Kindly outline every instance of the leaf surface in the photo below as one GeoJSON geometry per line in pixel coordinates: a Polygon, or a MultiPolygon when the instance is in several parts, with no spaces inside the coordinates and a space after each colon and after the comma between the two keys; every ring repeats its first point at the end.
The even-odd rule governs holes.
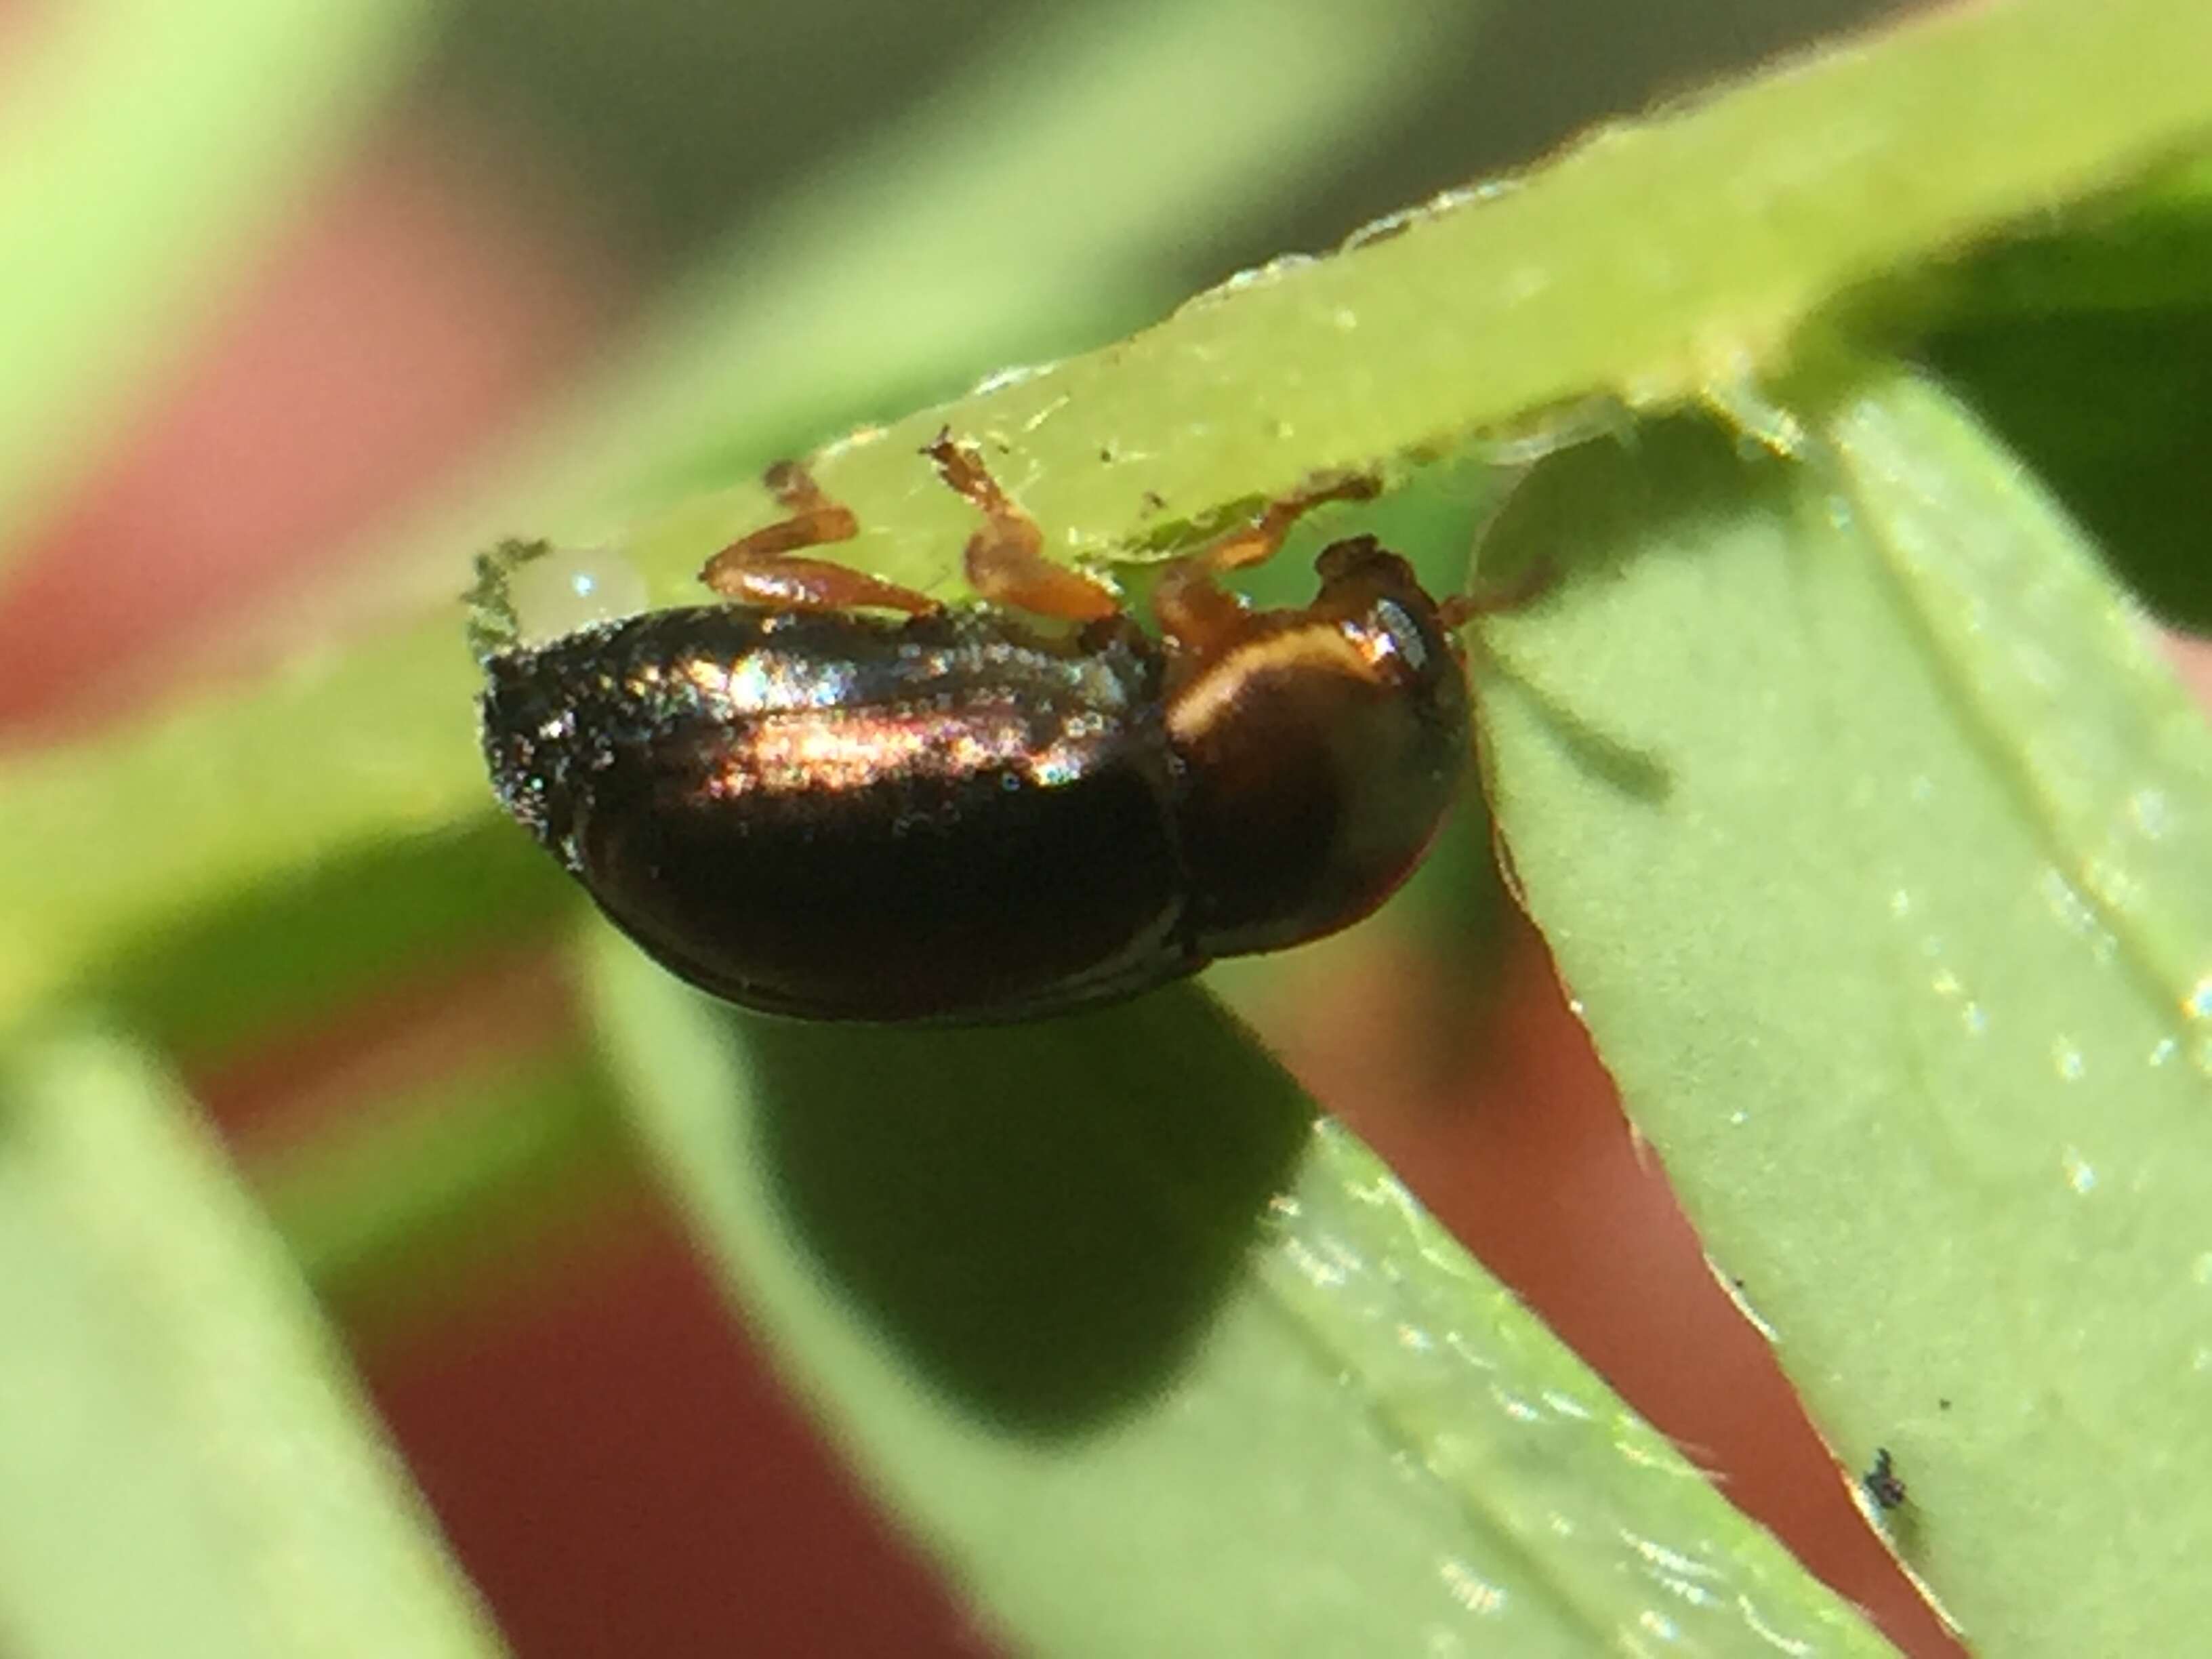
{"type": "Polygon", "coordinates": [[[1146,1652],[1565,1654],[1647,1648],[1698,1654],[1879,1653],[1888,1649],[1623,1405],[1431,1220],[1365,1149],[1324,1120],[1205,996],[1181,987],[1105,1013],[994,1031],[840,1030],[760,1021],[714,1008],[608,937],[593,954],[613,1072],[714,1268],[866,1477],[943,1560],[965,1595],[1022,1647],[1061,1655],[1146,1652]]]}
{"type": "Polygon", "coordinates": [[[289,1257],[171,1086],[132,1048],[101,1036],[49,1038],[0,1060],[0,1645],[24,1659],[289,1658],[301,1654],[456,1659],[504,1650],[371,1416],[289,1257]]]}
{"type": "Polygon", "coordinates": [[[1550,549],[1570,572],[1549,602],[1491,622],[1483,726],[1493,805],[1528,900],[1638,1125],[1660,1153],[1714,1261],[1771,1331],[1780,1359],[1843,1460],[1863,1469],[1887,1446],[1910,1493],[1890,1534],[1985,1652],[2185,1650],[2212,1616],[2201,1560],[2212,1533],[2198,1473],[2212,1453],[2212,1121],[2205,980],[2212,946],[2212,735],[2152,653],[2143,623],[2032,480],[1929,384],[1883,375],[1842,400],[1801,463],[1745,458],[1717,432],[1683,422],[1558,458],[1528,480],[1492,545],[1504,559],[1550,549]]]}

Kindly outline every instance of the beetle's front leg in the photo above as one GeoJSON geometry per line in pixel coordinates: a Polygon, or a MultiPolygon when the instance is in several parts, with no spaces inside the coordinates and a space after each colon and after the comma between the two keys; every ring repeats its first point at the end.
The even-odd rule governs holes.
{"type": "Polygon", "coordinates": [[[1326,477],[1267,505],[1254,520],[1168,567],[1152,592],[1152,607],[1165,637],[1182,653],[1201,659],[1214,657],[1250,635],[1255,615],[1217,580],[1220,573],[1261,562],[1279,551],[1291,528],[1307,513],[1332,501],[1370,499],[1379,491],[1379,482],[1370,474],[1326,477]]]}
{"type": "Polygon", "coordinates": [[[919,592],[830,561],[793,556],[798,550],[852,538],[859,530],[853,510],[830,499],[799,463],[781,461],[769,469],[763,483],[790,515],[733,542],[707,561],[700,578],[711,589],[732,599],[771,610],[833,611],[859,607],[881,607],[922,616],[940,610],[939,603],[919,592]]]}

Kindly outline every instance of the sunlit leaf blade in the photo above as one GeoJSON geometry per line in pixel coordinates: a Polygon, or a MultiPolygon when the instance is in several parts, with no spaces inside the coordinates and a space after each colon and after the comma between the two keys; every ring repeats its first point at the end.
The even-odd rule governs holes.
{"type": "MultiPolygon", "coordinates": [[[[1171,546],[1220,514],[1285,492],[1306,474],[1431,453],[1478,433],[1540,427],[1580,399],[1662,408],[1790,356],[1802,325],[1878,277],[2101,191],[2212,142],[2212,11],[2192,0],[2014,0],[2006,5],[1949,6],[1677,110],[1600,131],[1516,179],[1493,181],[1334,258],[1287,265],[1200,301],[1132,339],[902,421],[820,457],[821,483],[861,509],[853,560],[931,592],[959,592],[958,553],[968,516],[914,457],[940,422],[984,443],[1060,550],[1109,557],[1137,538],[1171,546]]],[[[775,514],[763,490],[751,483],[689,501],[641,532],[635,548],[662,601],[690,591],[702,553],[775,514]]]]}
{"type": "Polygon", "coordinates": [[[1211,1002],[1186,987],[1100,1015],[1003,1030],[921,1033],[767,1024],[717,1009],[669,980],[623,942],[602,938],[593,972],[612,1060],[650,1147],[715,1268],[862,1472],[942,1560],[965,1596],[1025,1650],[1057,1655],[1437,1653],[1877,1653],[1887,1648],[1622,1405],[1422,1212],[1371,1156],[1312,1109],[1211,1002]]]}
{"type": "Polygon", "coordinates": [[[1,563],[33,515],[90,468],[103,427],[127,414],[206,320],[240,264],[391,81],[427,8],[422,0],[228,0],[218,6],[179,6],[165,0],[78,0],[11,30],[10,46],[27,36],[0,101],[0,222],[8,238],[0,270],[0,530],[1,563]]]}
{"type": "Polygon", "coordinates": [[[502,1650],[356,1395],[337,1343],[322,1325],[289,1258],[163,1079],[132,1050],[95,1036],[48,1040],[0,1062],[0,1636],[15,1659],[210,1659],[484,1655],[502,1650]]]}
{"type": "Polygon", "coordinates": [[[2099,926],[2145,978],[2150,997],[2194,1024],[2197,1063],[2212,1070],[2212,747],[2203,715],[2148,644],[2142,617],[2114,590],[2072,526],[2047,507],[2019,465],[1929,386],[1893,380],[1844,407],[1831,427],[1860,525],[1893,574],[1969,719],[1996,749],[2066,882],[2086,895],[2099,926]]]}
{"type": "Polygon", "coordinates": [[[2212,737],[2152,660],[2132,611],[2034,485],[1926,386],[1884,380],[1851,398],[1803,464],[1744,457],[1723,435],[1684,422],[1559,458],[1531,477],[1501,524],[1497,557],[1548,551],[1567,573],[1548,600],[1488,624],[1483,726],[1493,803],[1522,884],[1637,1123],[1662,1156],[1711,1255],[1773,1330],[1779,1358],[1842,1458],[1863,1468],[1886,1446],[1909,1493],[1891,1535],[1986,1653],[2185,1652],[2212,1620],[2212,1507],[2201,1477],[2212,1455],[2212,1101],[2195,978],[2212,960],[2212,737]]]}
{"type": "MultiPolygon", "coordinates": [[[[33,861],[0,860],[0,1006],[35,995],[71,969],[122,949],[140,928],[160,933],[278,872],[302,884],[356,856],[444,834],[485,804],[472,706],[478,679],[456,625],[357,642],[349,652],[307,658],[246,696],[215,698],[160,714],[94,746],[23,757],[0,768],[0,848],[33,861]]],[[[441,917],[424,915],[422,927],[433,937],[441,917]]]]}

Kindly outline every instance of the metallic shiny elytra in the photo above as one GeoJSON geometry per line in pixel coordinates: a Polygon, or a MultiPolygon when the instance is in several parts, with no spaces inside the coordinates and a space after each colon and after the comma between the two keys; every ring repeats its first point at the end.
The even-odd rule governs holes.
{"type": "Polygon", "coordinates": [[[1034,528],[965,452],[941,439],[929,453],[988,520],[967,552],[971,580],[994,602],[962,611],[790,551],[818,539],[828,504],[795,468],[771,476],[794,517],[733,545],[708,567],[710,583],[749,602],[659,611],[487,653],[483,741],[498,797],[632,938],[666,967],[720,997],[760,1010],[811,1018],[987,1022],[1035,1018],[1126,996],[1191,973],[1218,956],[1280,948],[1339,929],[1373,910],[1417,864],[1456,787],[1469,738],[1464,670],[1446,621],[1402,561],[1364,537],[1332,544],[1320,558],[1320,595],[1305,609],[1249,612],[1212,584],[1212,572],[1271,552],[1291,520],[1320,500],[1372,493],[1360,479],[1311,490],[1165,576],[1155,599],[1164,637],[1147,638],[1096,583],[1042,560],[1034,528]]]}

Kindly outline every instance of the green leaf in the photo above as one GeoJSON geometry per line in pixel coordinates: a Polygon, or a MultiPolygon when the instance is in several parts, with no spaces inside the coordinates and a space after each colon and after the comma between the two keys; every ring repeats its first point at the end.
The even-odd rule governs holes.
{"type": "Polygon", "coordinates": [[[566,1043],[550,1051],[477,1065],[427,1090],[362,1103],[325,1133],[255,1160],[250,1171],[276,1228],[321,1297],[338,1304],[357,1340],[363,1327],[387,1323],[481,1288],[471,1268],[506,1267],[512,1274],[540,1274],[548,1237],[592,1218],[612,1194],[635,1188],[635,1158],[611,1086],[589,1054],[566,1043]]]}
{"type": "MultiPolygon", "coordinates": [[[[21,757],[0,769],[0,847],[27,861],[0,864],[0,1009],[52,988],[57,979],[91,964],[116,968],[147,925],[173,934],[181,920],[268,891],[276,873],[303,884],[383,848],[429,848],[461,839],[456,826],[483,808],[483,774],[472,725],[477,672],[451,623],[307,659],[246,696],[217,697],[168,712],[84,748],[21,757]]],[[[412,949],[436,938],[447,916],[421,913],[412,949]]],[[[313,986],[290,971],[276,974],[274,987],[295,994],[313,986]]]]}
{"type": "Polygon", "coordinates": [[[1926,301],[1936,327],[1918,350],[2080,519],[2130,586],[2173,627],[2212,631],[2212,563],[2202,553],[2204,479],[2212,473],[2212,426],[2203,416],[2212,402],[2212,158],[2203,159],[2045,234],[2019,238],[1930,276],[1926,301]]]}
{"type": "MultiPolygon", "coordinates": [[[[1343,258],[1275,271],[1197,302],[1133,340],[909,419],[823,459],[823,478],[862,511],[855,562],[928,587],[951,586],[969,516],[910,452],[940,420],[990,441],[1004,473],[1065,549],[1157,550],[1306,473],[1418,453],[1595,392],[1645,404],[1687,395],[1787,345],[1793,327],[1892,264],[1988,234],[2014,216],[2118,184],[2212,129],[2212,12],[2192,0],[2021,0],[2004,7],[1956,8],[1645,125],[1609,131],[1512,187],[1497,186],[1343,258]]],[[[442,613],[405,638],[358,647],[334,668],[309,630],[297,674],[64,755],[0,768],[0,1014],[119,957],[151,934],[276,877],[296,878],[390,836],[446,831],[490,810],[471,750],[458,623],[442,613]],[[159,803],[160,835],[124,804],[159,803]]],[[[705,550],[775,511],[751,483],[675,507],[630,541],[660,600],[698,599],[694,574],[705,550]]]]}
{"type": "Polygon", "coordinates": [[[1493,805],[1522,887],[1638,1124],[1662,1157],[1716,1265],[1743,1288],[1818,1423],[1851,1468],[1890,1448],[1911,1499],[1891,1520],[1893,1541],[1984,1651],[2025,1654],[2187,1651],[2212,1619],[2212,1508],[2200,1475],[2212,1456],[2212,1273],[2211,893],[2212,735],[2154,658],[2139,617],[2026,474],[1927,385],[1889,377],[1850,392],[1797,463],[1746,455],[1687,422],[1564,455],[1534,473],[1499,526],[1501,557],[1550,551],[1569,572],[1551,600],[1488,624],[1482,725],[1493,805]]]}
{"type": "Polygon", "coordinates": [[[2212,157],[2200,155],[2116,199],[1978,252],[1972,257],[1938,269],[1914,285],[1923,304],[1943,325],[1963,329],[2045,323],[2065,316],[2154,315],[2199,309],[2212,301],[2212,157]]]}
{"type": "Polygon", "coordinates": [[[2174,626],[2212,632],[2212,561],[2203,556],[2204,481],[2212,475],[2212,426],[2203,416],[2212,399],[2212,215],[2207,215],[2203,268],[2208,289],[2197,307],[2170,313],[2136,311],[2057,316],[1953,330],[1931,343],[1931,360],[2103,544],[2104,550],[2138,593],[2174,626]]]}
{"type": "Polygon", "coordinates": [[[152,389],[222,298],[244,258],[283,217],[305,181],[329,161],[400,67],[425,8],[420,0],[223,0],[222,4],[179,6],[167,0],[83,0],[34,21],[28,50],[10,65],[9,98],[0,105],[0,223],[10,230],[0,299],[0,560],[21,544],[24,529],[103,453],[95,441],[152,389]]]}
{"type": "Polygon", "coordinates": [[[1887,1652],[1882,1643],[1634,1416],[1430,1219],[1370,1154],[1313,1109],[1214,1005],[1186,986],[1097,1015],[988,1032],[835,1029],[757,1020],[710,1006],[604,933],[593,973],[615,1075],[717,1273],[866,1477],[945,1563],[959,1589],[1018,1646],[1055,1654],[1449,1652],[1581,1655],[1650,1646],[1705,1654],[1887,1652]]]}
{"type": "MultiPolygon", "coordinates": [[[[1431,458],[1478,434],[1547,433],[1587,399],[1662,408],[1787,363],[1808,324],[1863,326],[1875,313],[1865,285],[2212,143],[2212,11],[2192,0],[2016,0],[2007,5],[1948,8],[1670,114],[1605,130],[1522,179],[1496,181],[1372,228],[1343,255],[1254,272],[1131,339],[854,437],[817,458],[818,481],[860,510],[860,534],[838,556],[930,592],[960,592],[959,551],[972,516],[915,457],[941,424],[981,442],[1061,551],[1103,560],[1164,553],[1316,472],[1431,458]]],[[[681,503],[629,543],[659,604],[696,599],[701,559],[734,535],[778,515],[756,483],[681,503]]]]}
{"type": "Polygon", "coordinates": [[[495,1654],[501,1647],[360,1400],[336,1340],[322,1325],[289,1259],[170,1085],[131,1048],[94,1036],[49,1040],[0,1060],[0,1637],[22,1659],[178,1657],[495,1654]]]}

